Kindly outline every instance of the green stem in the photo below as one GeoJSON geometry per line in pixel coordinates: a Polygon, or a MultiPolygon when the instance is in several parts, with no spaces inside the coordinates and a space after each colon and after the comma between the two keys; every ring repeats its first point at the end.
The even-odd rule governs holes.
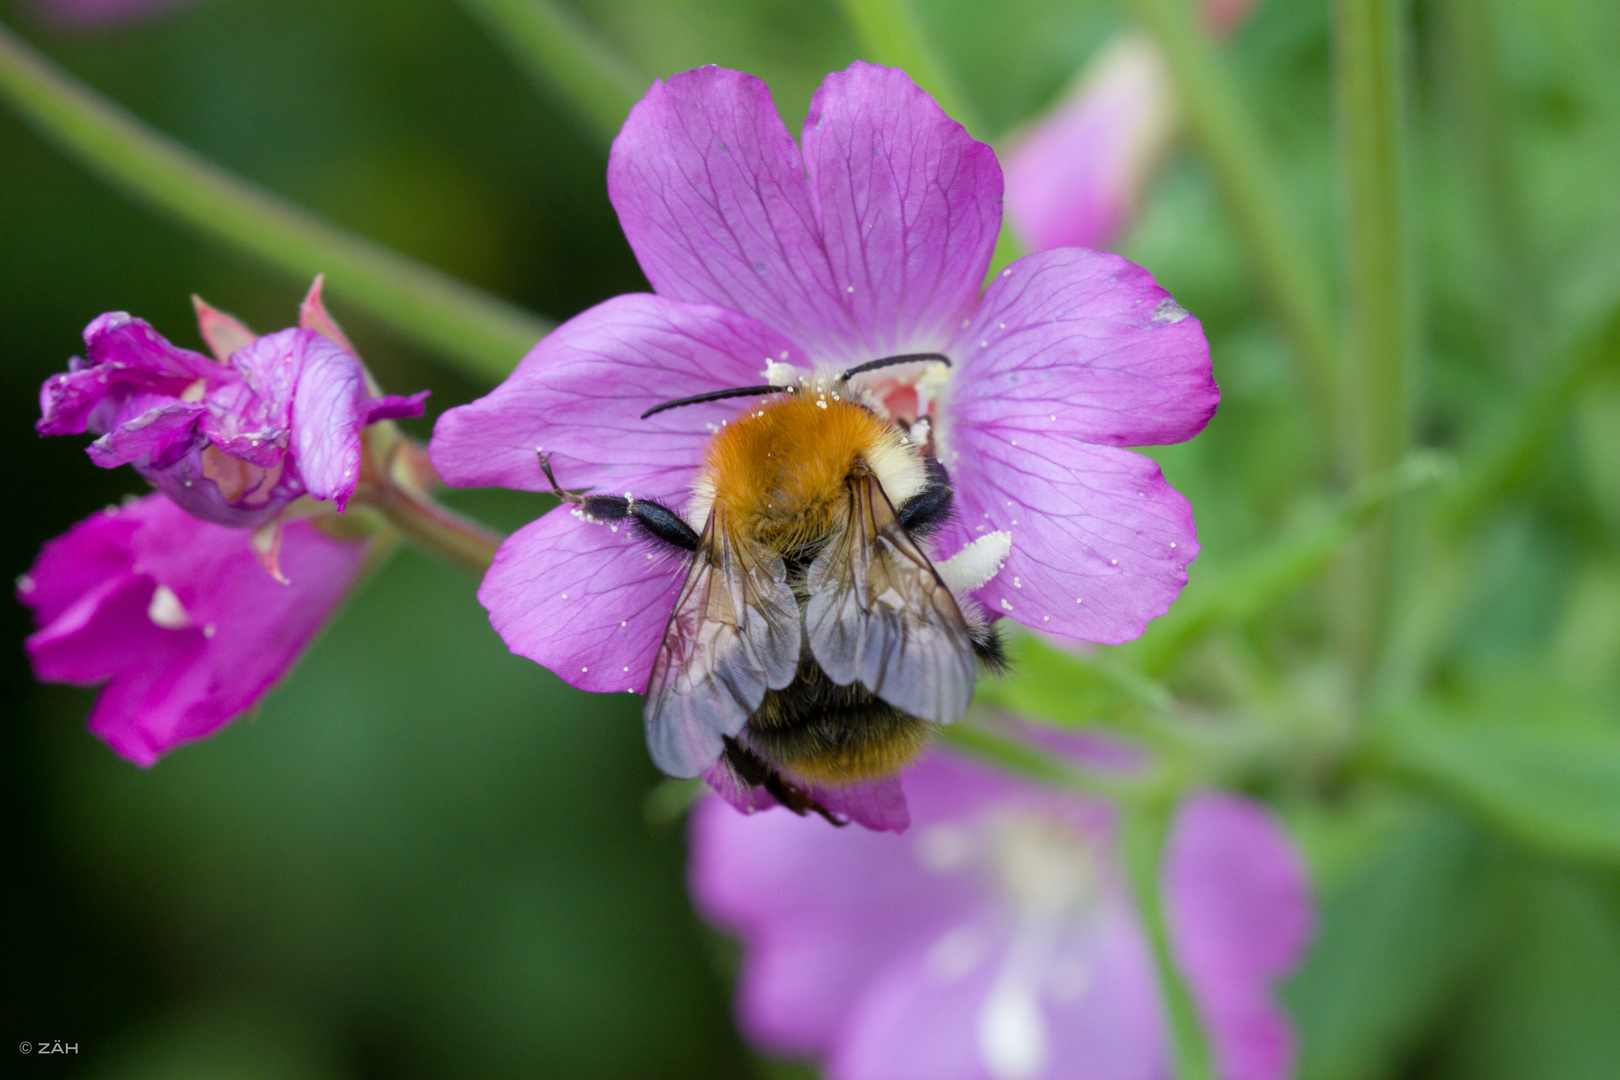
{"type": "Polygon", "coordinates": [[[1299,241],[1300,232],[1287,211],[1288,205],[1254,119],[1243,105],[1207,36],[1198,28],[1183,0],[1131,0],[1134,9],[1164,50],[1190,130],[1208,160],[1217,187],[1266,298],[1301,361],[1303,384],[1322,424],[1331,425],[1336,350],[1323,278],[1299,241]]]}
{"type": "Polygon", "coordinates": [[[1171,1030],[1175,1080],[1215,1080],[1212,1054],[1200,1021],[1194,999],[1175,961],[1163,904],[1162,868],[1164,851],[1174,812],[1174,803],[1169,799],[1143,800],[1127,809],[1122,839],[1125,856],[1138,906],[1149,935],[1171,1030]]]}
{"type": "Polygon", "coordinates": [[[580,119],[594,141],[605,150],[617,135],[629,111],[652,81],[642,76],[574,13],[550,0],[461,0],[463,6],[502,44],[541,90],[559,99],[580,119]]]}
{"type": "Polygon", "coordinates": [[[842,6],[854,30],[866,59],[905,70],[918,85],[932,95],[943,110],[977,137],[984,137],[983,124],[964,93],[953,70],[937,51],[907,0],[841,0],[842,6]]]}
{"type": "Polygon", "coordinates": [[[428,497],[401,486],[391,484],[381,487],[375,499],[376,508],[416,547],[480,575],[488,569],[503,538],[480,524],[447,508],[428,497]]]}
{"type": "Polygon", "coordinates": [[[942,744],[969,756],[978,758],[1001,769],[1049,785],[1113,801],[1142,797],[1143,793],[1158,790],[1163,784],[1162,777],[1155,775],[1131,777],[1110,776],[1078,769],[1064,760],[1034,744],[994,731],[980,724],[964,720],[939,728],[939,738],[942,744]]]}
{"type": "MultiPolygon", "coordinates": [[[[1345,227],[1346,346],[1338,385],[1340,464],[1350,482],[1360,483],[1391,468],[1404,456],[1409,439],[1409,370],[1414,331],[1413,275],[1410,268],[1408,209],[1405,188],[1404,30],[1405,7],[1401,0],[1340,0],[1335,10],[1336,88],[1345,227]]],[[[1392,533],[1388,519],[1376,521],[1349,550],[1341,571],[1338,626],[1343,650],[1356,670],[1366,672],[1385,620],[1390,582],[1392,533]]]]}
{"type": "Polygon", "coordinates": [[[1156,621],[1137,643],[1121,647],[1145,671],[1156,674],[1166,670],[1187,644],[1213,626],[1243,622],[1259,614],[1318,574],[1373,515],[1399,496],[1444,479],[1455,470],[1442,459],[1429,454],[1415,454],[1398,467],[1372,479],[1322,515],[1210,581],[1191,587],[1166,616],[1156,621]]]}
{"type": "Polygon", "coordinates": [[[528,349],[551,328],[547,322],[438,271],[336,227],[213,164],[151,128],[54,65],[0,25],[0,95],[42,135],[79,162],[138,199],[305,282],[325,272],[329,289],[404,337],[439,352],[477,379],[491,381],[504,377],[528,349]]]}

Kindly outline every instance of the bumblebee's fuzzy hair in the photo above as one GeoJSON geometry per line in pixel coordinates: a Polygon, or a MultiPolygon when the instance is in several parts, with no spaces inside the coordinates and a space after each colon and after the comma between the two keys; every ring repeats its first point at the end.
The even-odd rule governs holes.
{"type": "Polygon", "coordinates": [[[859,461],[872,471],[893,504],[899,506],[927,484],[927,470],[919,450],[891,423],[844,395],[809,387],[752,409],[726,424],[709,442],[705,463],[684,516],[699,531],[715,503],[726,507],[726,518],[737,530],[770,549],[786,553],[831,532],[847,505],[848,479],[859,461]]]}

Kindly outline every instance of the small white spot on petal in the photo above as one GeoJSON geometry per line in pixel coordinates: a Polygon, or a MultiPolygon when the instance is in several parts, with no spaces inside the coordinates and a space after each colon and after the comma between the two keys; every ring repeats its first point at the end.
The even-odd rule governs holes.
{"type": "Polygon", "coordinates": [[[1015,576],[1013,580],[1013,584],[1015,588],[1021,589],[1021,580],[1019,577],[1015,576]]]}
{"type": "Polygon", "coordinates": [[[1015,440],[1010,440],[1012,446],[1016,447],[1017,445],[1018,447],[1018,442],[1015,440]]]}
{"type": "Polygon", "coordinates": [[[1002,276],[1004,277],[1010,275],[1010,268],[1007,268],[1002,271],[1002,276]]]}
{"type": "Polygon", "coordinates": [[[627,621],[621,621],[621,628],[623,628],[627,626],[627,621]]]}
{"type": "Polygon", "coordinates": [[[1173,542],[1171,542],[1169,546],[1173,549],[1177,547],[1177,543],[1173,542]]]}
{"type": "Polygon", "coordinates": [[[627,673],[629,670],[628,666],[624,666],[622,670],[627,673]]]}
{"type": "Polygon", "coordinates": [[[25,594],[30,593],[37,587],[37,583],[30,575],[22,574],[16,578],[15,583],[17,591],[25,594]]]}
{"type": "Polygon", "coordinates": [[[855,286],[851,285],[847,287],[847,292],[852,294],[855,290],[855,286]]]}
{"type": "Polygon", "coordinates": [[[561,598],[565,600],[569,598],[567,593],[562,593],[561,598]]]}
{"type": "Polygon", "coordinates": [[[202,630],[204,637],[210,639],[215,635],[217,628],[215,624],[209,623],[210,624],[205,624],[202,630]]]}
{"type": "Polygon", "coordinates": [[[1049,622],[1050,620],[1050,616],[1043,616],[1043,622],[1049,622]]]}
{"type": "Polygon", "coordinates": [[[183,629],[192,626],[192,620],[175,593],[167,586],[158,584],[153,592],[148,609],[148,617],[155,625],[167,629],[183,629]]]}
{"type": "Polygon", "coordinates": [[[981,347],[988,347],[988,340],[981,340],[981,347]]]}
{"type": "Polygon", "coordinates": [[[1110,559],[1110,565],[1118,565],[1118,559],[1110,559]]]}
{"type": "Polygon", "coordinates": [[[1083,599],[1081,598],[1077,598],[1076,601],[1077,605],[1083,603],[1083,599]]]}
{"type": "Polygon", "coordinates": [[[1000,606],[1005,611],[1010,612],[1014,610],[1012,605],[1004,598],[1000,602],[1000,606]]]}

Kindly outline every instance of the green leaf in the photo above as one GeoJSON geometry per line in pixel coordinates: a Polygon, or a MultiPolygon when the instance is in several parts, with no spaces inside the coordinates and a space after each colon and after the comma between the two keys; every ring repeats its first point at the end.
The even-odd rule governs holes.
{"type": "Polygon", "coordinates": [[[1528,868],[1511,882],[1500,941],[1475,980],[1451,1032],[1440,1073],[1475,1080],[1609,1080],[1620,1075],[1620,913],[1612,891],[1574,868],[1528,868]]]}
{"type": "Polygon", "coordinates": [[[1562,710],[1524,711],[1514,718],[1491,715],[1475,720],[1440,707],[1415,705],[1388,714],[1374,736],[1374,754],[1379,763],[1474,810],[1480,817],[1527,844],[1565,857],[1620,862],[1620,729],[1595,718],[1561,715],[1562,710]]]}
{"type": "Polygon", "coordinates": [[[1306,962],[1283,991],[1301,1031],[1300,1080],[1365,1080],[1392,1075],[1396,1064],[1446,1006],[1489,929],[1489,879],[1488,848],[1464,821],[1430,811],[1340,888],[1322,899],[1318,935],[1306,962]]]}

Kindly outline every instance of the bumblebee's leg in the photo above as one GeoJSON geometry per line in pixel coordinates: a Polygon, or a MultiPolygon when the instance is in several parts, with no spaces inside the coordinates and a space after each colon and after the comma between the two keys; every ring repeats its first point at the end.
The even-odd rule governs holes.
{"type": "Polygon", "coordinates": [[[950,517],[954,499],[954,494],[948,473],[935,457],[930,455],[925,458],[929,477],[924,487],[897,509],[897,520],[913,537],[925,537],[938,530],[950,517]]]}
{"type": "Polygon", "coordinates": [[[806,793],[785,781],[775,769],[732,737],[724,737],[726,761],[741,780],[753,787],[763,787],[782,806],[801,817],[813,811],[836,827],[842,828],[848,824],[847,819],[838,818],[806,793]]]}
{"type": "Polygon", "coordinates": [[[675,512],[655,501],[608,495],[579,495],[564,490],[558,484],[551,470],[548,453],[539,454],[539,463],[556,496],[579,507],[588,517],[601,521],[620,521],[631,518],[641,533],[653,539],[687,551],[697,551],[699,536],[675,512]]]}

